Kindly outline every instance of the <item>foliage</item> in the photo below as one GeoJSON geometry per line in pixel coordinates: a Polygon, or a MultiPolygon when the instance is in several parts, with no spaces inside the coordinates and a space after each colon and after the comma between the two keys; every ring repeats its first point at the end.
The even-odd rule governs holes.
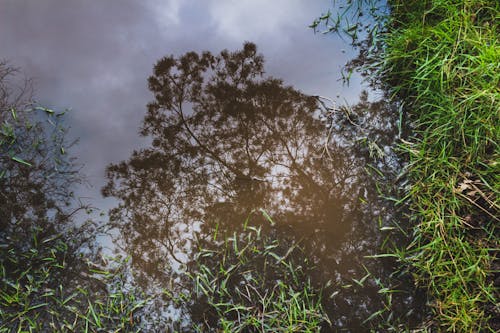
{"type": "MultiPolygon", "coordinates": [[[[0,101],[0,186],[2,190],[0,194],[0,241],[22,251],[32,245],[32,234],[43,240],[63,232],[70,233],[73,226],[71,219],[74,214],[87,207],[73,204],[74,200],[72,190],[74,186],[82,181],[73,159],[65,153],[73,143],[67,141],[65,128],[62,124],[63,113],[35,105],[31,100],[29,85],[17,91],[13,88],[19,80],[18,72],[3,62],[0,66],[0,90],[3,96],[0,101]]],[[[75,236],[75,243],[70,245],[75,249],[79,247],[75,236]]],[[[85,228],[79,229],[84,232],[85,228]]]]}
{"type": "Polygon", "coordinates": [[[333,0],[331,8],[327,12],[316,18],[310,26],[315,32],[320,32],[324,34],[328,34],[332,33],[336,34],[359,52],[357,57],[351,60],[341,69],[342,79],[345,84],[349,84],[350,79],[354,71],[360,72],[374,86],[379,86],[383,84],[379,73],[381,69],[380,63],[383,62],[383,54],[385,47],[384,43],[388,25],[391,19],[390,12],[390,7],[386,1],[376,0],[333,0]]]}
{"type": "Polygon", "coordinates": [[[112,222],[123,231],[127,250],[141,270],[148,273],[166,271],[165,263],[170,256],[175,262],[175,251],[189,251],[189,245],[177,226],[182,224],[191,229],[198,223],[202,233],[206,233],[204,221],[219,221],[221,230],[233,229],[253,209],[264,208],[274,216],[288,215],[287,221],[314,220],[341,224],[342,214],[340,206],[350,199],[348,193],[363,181],[364,170],[354,165],[354,159],[346,149],[328,143],[332,158],[321,158],[325,146],[324,125],[314,114],[317,108],[316,99],[287,86],[280,80],[263,75],[263,58],[257,53],[255,44],[247,43],[242,49],[235,52],[222,51],[219,55],[188,53],[178,58],[166,57],[158,62],[150,79],[150,88],[155,95],[155,101],[149,104],[147,114],[144,120],[142,134],[151,136],[152,146],[133,153],[129,160],[108,167],[107,173],[109,181],[102,193],[120,199],[120,206],[111,211],[112,222]]]}
{"type": "Polygon", "coordinates": [[[122,265],[111,269],[96,268],[95,264],[88,263],[87,267],[79,266],[80,271],[78,275],[71,271],[66,258],[71,255],[66,244],[59,238],[42,240],[37,246],[20,253],[3,246],[0,256],[0,276],[2,280],[0,294],[0,332],[96,332],[111,328],[116,332],[125,332],[140,331],[139,326],[140,319],[134,314],[143,306],[145,301],[128,291],[124,284],[126,280],[122,265]]]}
{"type": "Polygon", "coordinates": [[[488,319],[492,319],[490,329],[498,330],[498,322],[493,321],[499,315],[490,307],[497,302],[493,282],[495,249],[498,245],[495,230],[499,214],[498,154],[500,95],[500,48],[498,44],[498,21],[500,6],[489,1],[454,1],[445,3],[436,1],[426,4],[394,2],[394,31],[387,41],[387,65],[391,70],[386,80],[394,88],[393,92],[405,98],[415,120],[415,139],[406,147],[411,159],[411,179],[414,185],[408,194],[412,199],[412,207],[421,222],[417,228],[412,263],[419,275],[417,282],[428,285],[436,299],[435,306],[441,325],[449,330],[460,331],[488,329],[488,319]]]}

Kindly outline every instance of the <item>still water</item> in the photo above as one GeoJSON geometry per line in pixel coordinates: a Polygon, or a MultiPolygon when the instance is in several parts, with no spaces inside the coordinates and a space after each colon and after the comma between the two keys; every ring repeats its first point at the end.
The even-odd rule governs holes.
{"type": "MultiPolygon", "coordinates": [[[[269,295],[281,283],[299,290],[310,285],[322,296],[322,307],[328,316],[323,331],[364,332],[386,321],[405,326],[420,323],[425,293],[417,293],[407,275],[396,273],[397,262],[392,257],[372,257],[388,251],[393,245],[404,248],[410,231],[404,206],[395,206],[391,198],[398,198],[405,188],[404,163],[394,151],[406,128],[398,102],[390,102],[382,92],[361,93],[358,101],[346,106],[342,99],[354,100],[360,91],[355,78],[348,89],[334,83],[341,71],[338,67],[357,52],[331,35],[314,36],[308,27],[313,19],[332,5],[332,1],[143,1],[119,0],[90,5],[87,1],[46,0],[41,2],[3,1],[0,6],[0,57],[34,79],[34,92],[23,78],[13,85],[5,85],[4,63],[0,60],[0,123],[15,123],[11,107],[25,108],[19,101],[36,97],[42,106],[60,110],[69,107],[69,138],[43,118],[33,118],[42,128],[19,127],[17,154],[37,167],[31,169],[0,152],[0,175],[4,169],[9,177],[0,177],[0,264],[12,256],[6,271],[25,280],[25,268],[41,267],[27,250],[53,241],[63,234],[71,249],[60,260],[69,264],[63,274],[55,275],[52,289],[74,290],[80,282],[104,296],[115,287],[91,280],[86,261],[78,255],[83,247],[91,260],[100,257],[94,247],[116,247],[119,254],[130,258],[125,269],[125,289],[147,300],[146,309],[135,311],[129,322],[140,321],[144,332],[193,331],[193,324],[204,328],[217,322],[217,314],[193,281],[206,268],[217,277],[209,280],[213,287],[231,291],[228,303],[242,301],[259,315],[265,312],[251,300],[231,298],[237,290],[249,290],[249,280],[257,279],[260,295],[269,295]],[[93,215],[77,219],[72,207],[87,208],[86,202],[108,212],[110,218],[93,215]],[[79,187],[80,177],[71,155],[86,165],[80,169],[96,188],[79,187]],[[181,54],[193,49],[209,49],[216,53],[187,53],[179,57],[158,58],[169,53],[181,54]],[[10,94],[26,87],[25,96],[11,100],[4,98],[10,94]],[[105,228],[113,235],[112,241],[98,233],[105,228]],[[260,52],[251,42],[240,46],[243,40],[257,41],[260,52]],[[146,89],[144,81],[156,61],[146,89]],[[79,145],[65,144],[80,136],[79,145]],[[141,137],[135,134],[142,117],[141,137]],[[219,278],[231,270],[231,280],[219,278]],[[40,134],[48,145],[39,145],[40,134]],[[106,200],[97,193],[101,187],[106,200]],[[244,264],[240,255],[246,248],[244,264]],[[319,91],[324,97],[310,95],[319,91]]],[[[39,287],[39,305],[47,302],[46,290],[39,287]]],[[[18,292],[2,278],[0,282],[16,296],[18,292]]],[[[47,245],[39,255],[54,256],[47,245]]],[[[53,114],[48,119],[64,122],[66,118],[53,114]]],[[[17,317],[17,310],[10,305],[5,311],[17,317]]]]}
{"type": "MultiPolygon", "coordinates": [[[[355,105],[338,105],[328,98],[306,95],[279,79],[267,76],[264,70],[264,58],[250,42],[238,50],[216,54],[191,52],[177,58],[165,57],[158,61],[148,82],[154,98],[148,105],[141,129],[141,135],[151,140],[151,146],[134,151],[128,160],[107,166],[108,184],[101,190],[105,196],[117,198],[119,204],[110,211],[110,225],[119,231],[115,241],[126,255],[131,257],[129,270],[132,283],[153,295],[144,314],[145,325],[151,329],[169,328],[186,329],[194,322],[205,323],[214,319],[203,300],[192,299],[174,303],[173,298],[194,287],[184,272],[196,273],[199,261],[216,271],[221,264],[215,259],[199,257],[201,248],[216,251],[224,247],[228,238],[244,240],[250,226],[278,244],[276,251],[293,261],[307,265],[304,276],[317,286],[325,286],[322,304],[332,324],[324,326],[324,331],[364,331],[382,321],[391,320],[410,326],[420,319],[410,310],[421,305],[422,300],[415,296],[409,278],[394,273],[396,263],[389,258],[373,258],[396,243],[404,244],[405,217],[403,209],[384,197],[397,196],[402,186],[400,174],[404,164],[393,151],[402,131],[398,105],[363,93],[355,105]],[[389,294],[388,288],[398,290],[389,294]],[[286,251],[297,248],[301,251],[286,251]]],[[[264,291],[283,278],[261,270],[262,266],[255,263],[252,274],[267,274],[264,291]]],[[[243,284],[244,271],[231,285],[243,284]]]]}

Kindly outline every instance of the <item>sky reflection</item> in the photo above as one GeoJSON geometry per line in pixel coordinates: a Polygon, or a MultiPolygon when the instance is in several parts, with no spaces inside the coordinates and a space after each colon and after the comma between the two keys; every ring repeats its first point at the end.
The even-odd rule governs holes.
{"type": "MultiPolygon", "coordinates": [[[[103,184],[105,164],[125,159],[131,150],[148,143],[135,136],[146,111],[146,105],[153,97],[147,89],[146,79],[151,73],[153,64],[160,58],[168,54],[179,55],[188,51],[236,49],[245,41],[255,42],[267,59],[266,74],[281,78],[306,93],[330,96],[339,95],[351,101],[356,99],[360,89],[341,87],[339,68],[346,62],[349,52],[343,53],[346,46],[334,36],[314,35],[308,25],[330,5],[329,1],[308,2],[304,1],[158,1],[110,1],[102,2],[49,0],[45,1],[3,0],[0,4],[0,57],[21,68],[27,76],[35,78],[35,98],[43,104],[58,108],[71,108],[69,123],[73,137],[78,137],[81,143],[72,151],[85,166],[84,170],[93,188],[83,187],[77,193],[99,200],[98,208],[108,209],[114,203],[100,198],[99,189],[103,184]]],[[[355,80],[351,87],[358,87],[355,80]]]]}

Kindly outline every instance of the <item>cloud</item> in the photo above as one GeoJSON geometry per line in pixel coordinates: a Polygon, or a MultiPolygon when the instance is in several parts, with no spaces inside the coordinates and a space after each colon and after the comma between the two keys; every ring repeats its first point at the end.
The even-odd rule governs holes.
{"type": "Polygon", "coordinates": [[[182,4],[187,2],[180,0],[151,0],[145,3],[150,8],[157,25],[164,29],[169,29],[180,25],[181,21],[180,15],[180,11],[182,4]]]}
{"type": "Polygon", "coordinates": [[[286,33],[294,24],[303,20],[304,8],[308,3],[296,0],[276,0],[272,1],[260,0],[236,0],[222,1],[212,0],[210,4],[209,14],[214,22],[216,22],[216,33],[221,36],[239,41],[246,39],[260,39],[264,36],[274,39],[283,40],[290,38],[290,34],[286,33]]]}

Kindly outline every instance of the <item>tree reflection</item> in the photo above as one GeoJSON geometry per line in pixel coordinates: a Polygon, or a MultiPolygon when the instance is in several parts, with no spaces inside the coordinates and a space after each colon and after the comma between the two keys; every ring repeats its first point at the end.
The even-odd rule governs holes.
{"type": "MultiPolygon", "coordinates": [[[[65,137],[65,130],[59,122],[59,116],[53,115],[54,111],[40,107],[35,107],[31,99],[32,86],[29,80],[20,78],[18,70],[10,66],[5,62],[0,62],[0,230],[0,242],[6,249],[10,246],[16,250],[29,249],[32,243],[37,243],[34,233],[40,240],[52,238],[60,233],[69,233],[73,226],[72,215],[77,211],[84,208],[83,205],[72,205],[75,201],[72,194],[72,186],[82,181],[73,159],[65,157],[65,150],[71,145],[65,137]]],[[[70,242],[74,249],[78,248],[85,240],[77,238],[70,242]]]]}
{"type": "Polygon", "coordinates": [[[105,327],[129,331],[136,325],[134,314],[141,312],[141,304],[134,293],[125,288],[125,280],[122,275],[123,267],[117,259],[112,267],[93,245],[101,226],[93,220],[81,221],[80,212],[88,211],[90,207],[75,199],[71,189],[84,180],[75,161],[67,152],[72,143],[67,140],[63,117],[64,113],[38,106],[31,100],[31,86],[29,80],[20,79],[18,71],[5,62],[0,62],[0,332],[41,332],[92,331],[101,330],[105,327]]]}
{"type": "MultiPolygon", "coordinates": [[[[390,173],[396,162],[382,147],[391,144],[396,130],[394,116],[383,118],[394,111],[383,102],[369,103],[366,93],[362,95],[360,103],[351,108],[328,109],[331,134],[326,136],[325,121],[320,119],[321,99],[304,94],[278,79],[264,75],[264,61],[253,43],[245,43],[242,50],[231,52],[225,50],[218,54],[190,52],[176,59],[172,56],[159,59],[149,80],[149,87],[156,99],[149,105],[140,134],[151,138],[152,146],[133,153],[129,160],[108,166],[107,171],[108,183],[103,189],[103,195],[119,198],[119,205],[109,213],[112,223],[121,230],[122,246],[131,257],[137,278],[142,284],[166,281],[171,275],[171,265],[177,261],[185,263],[189,261],[194,239],[205,247],[218,246],[215,234],[223,235],[238,234],[252,211],[263,209],[274,219],[274,234],[290,243],[301,242],[313,263],[321,269],[320,280],[330,279],[339,284],[366,274],[362,265],[368,266],[363,257],[377,252],[380,239],[378,219],[383,223],[391,217],[391,211],[378,199],[374,178],[367,173],[367,164],[377,156],[381,168],[390,173]]],[[[338,317],[352,315],[344,323],[370,313],[370,306],[379,306],[376,286],[372,285],[360,299],[345,297],[338,317]],[[374,304],[369,305],[370,297],[374,299],[374,304]]],[[[269,223],[254,216],[249,223],[269,223]]],[[[373,270],[383,270],[382,266],[375,264],[373,270]]]]}

